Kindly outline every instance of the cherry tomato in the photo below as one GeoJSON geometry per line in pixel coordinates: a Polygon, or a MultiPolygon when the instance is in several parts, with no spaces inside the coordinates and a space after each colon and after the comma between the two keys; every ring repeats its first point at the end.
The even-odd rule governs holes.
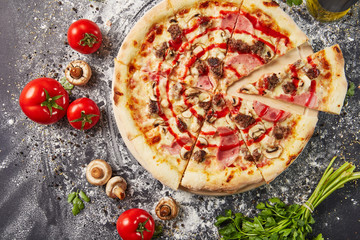
{"type": "Polygon", "coordinates": [[[155,228],[155,224],[153,219],[151,215],[146,211],[142,209],[134,208],[126,211],[121,214],[118,219],[116,224],[117,230],[120,236],[124,240],[150,240],[154,233],[155,228]]]}
{"type": "Polygon", "coordinates": [[[100,111],[98,107],[94,101],[88,98],[79,98],[72,102],[68,108],[67,113],[67,117],[70,124],[72,126],[77,129],[86,130],[91,128],[99,121],[100,115],[100,111]]]}
{"type": "Polygon", "coordinates": [[[85,19],[81,19],[71,24],[68,30],[67,36],[70,47],[79,52],[85,54],[89,54],[93,53],[98,50],[102,42],[102,35],[100,30],[97,24],[89,20],[85,19]]]}
{"type": "Polygon", "coordinates": [[[58,121],[64,116],[69,105],[69,97],[67,92],[59,82],[54,79],[48,78],[39,78],[29,82],[24,88],[21,93],[19,99],[19,103],[22,110],[27,117],[36,122],[42,124],[50,124],[54,123],[58,121]]]}

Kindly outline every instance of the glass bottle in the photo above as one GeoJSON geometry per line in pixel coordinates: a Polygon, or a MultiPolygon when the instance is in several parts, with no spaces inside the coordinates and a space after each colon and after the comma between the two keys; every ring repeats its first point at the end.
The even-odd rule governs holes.
{"type": "Polygon", "coordinates": [[[311,15],[316,19],[320,21],[324,21],[325,22],[337,20],[346,15],[352,5],[356,3],[359,0],[307,0],[306,2],[307,8],[311,15]]]}

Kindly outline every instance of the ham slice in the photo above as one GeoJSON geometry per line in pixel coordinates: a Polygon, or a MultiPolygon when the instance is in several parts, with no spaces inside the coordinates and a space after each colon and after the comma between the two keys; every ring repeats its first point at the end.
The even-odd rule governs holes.
{"type": "Polygon", "coordinates": [[[191,142],[191,139],[189,137],[183,136],[178,139],[173,141],[174,142],[170,145],[162,145],[162,148],[166,149],[171,155],[175,155],[180,154],[181,147],[186,144],[191,142]]]}
{"type": "Polygon", "coordinates": [[[199,75],[198,81],[196,86],[199,88],[203,89],[204,90],[211,90],[213,89],[213,85],[209,77],[210,76],[204,75],[200,76],[199,75]]]}
{"type": "Polygon", "coordinates": [[[217,130],[220,136],[220,143],[217,154],[217,158],[225,167],[232,165],[235,161],[239,154],[240,150],[240,141],[235,131],[227,127],[219,127],[217,130]]]}
{"type": "Polygon", "coordinates": [[[230,13],[228,14],[222,19],[221,26],[222,29],[227,29],[231,31],[232,31],[236,22],[237,16],[238,18],[238,13],[230,13]]]}
{"type": "Polygon", "coordinates": [[[285,95],[283,94],[276,98],[285,101],[294,103],[299,105],[304,106],[311,108],[316,108],[318,104],[317,103],[317,98],[315,94],[313,93],[303,93],[303,94],[296,96],[291,96],[285,95]]]}
{"type": "Polygon", "coordinates": [[[243,15],[239,15],[235,28],[235,32],[246,32],[252,34],[254,34],[254,28],[250,20],[243,15]]]}
{"type": "Polygon", "coordinates": [[[256,55],[250,54],[238,54],[229,59],[226,64],[229,65],[237,70],[240,66],[243,69],[245,69],[240,73],[244,75],[249,73],[254,69],[259,66],[263,65],[263,62],[256,55]]]}
{"type": "Polygon", "coordinates": [[[282,110],[276,109],[268,106],[264,104],[257,101],[255,101],[253,105],[254,109],[256,113],[261,119],[271,122],[279,122],[283,121],[291,115],[291,114],[282,110]]]}

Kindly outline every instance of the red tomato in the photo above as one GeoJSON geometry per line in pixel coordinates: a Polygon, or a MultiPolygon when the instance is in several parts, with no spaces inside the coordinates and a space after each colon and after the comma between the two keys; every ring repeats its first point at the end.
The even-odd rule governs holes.
{"type": "Polygon", "coordinates": [[[59,82],[54,79],[48,78],[39,78],[29,82],[24,88],[21,93],[19,99],[19,103],[22,110],[27,117],[36,122],[42,124],[51,124],[56,122],[60,120],[65,114],[69,104],[69,97],[67,92],[59,82]]]}
{"type": "Polygon", "coordinates": [[[134,208],[126,211],[121,214],[118,219],[116,224],[117,230],[120,236],[124,240],[150,240],[154,233],[155,228],[155,224],[153,219],[151,215],[146,211],[142,209],[134,208]]]}
{"type": "Polygon", "coordinates": [[[81,53],[86,54],[90,54],[98,50],[102,42],[102,35],[100,30],[96,23],[86,19],[81,19],[71,24],[68,30],[67,36],[69,45],[75,50],[81,53]]]}
{"type": "Polygon", "coordinates": [[[100,111],[98,107],[94,101],[88,98],[80,98],[72,102],[68,108],[67,113],[67,117],[70,124],[72,126],[77,129],[78,129],[84,130],[92,128],[99,120],[100,116],[100,111]]]}

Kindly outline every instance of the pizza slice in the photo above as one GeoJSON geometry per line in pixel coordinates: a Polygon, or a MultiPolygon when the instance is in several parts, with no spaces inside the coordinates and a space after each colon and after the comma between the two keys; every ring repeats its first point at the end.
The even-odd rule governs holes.
{"type": "Polygon", "coordinates": [[[183,30],[183,35],[188,41],[180,47],[181,51],[175,58],[176,65],[171,75],[171,79],[183,82],[189,85],[213,92],[216,88],[219,80],[223,75],[223,68],[227,47],[227,42],[231,35],[238,16],[242,0],[214,1],[198,1],[192,0],[184,1],[170,0],[176,13],[176,25],[183,30]]]}
{"type": "Polygon", "coordinates": [[[275,178],[289,166],[299,155],[311,137],[315,128],[317,121],[317,117],[296,114],[292,113],[266,105],[257,101],[246,101],[239,98],[232,98],[231,112],[232,118],[238,127],[245,142],[257,166],[267,183],[271,182],[275,178]]]}
{"type": "Polygon", "coordinates": [[[181,182],[182,187],[193,192],[225,194],[228,193],[236,193],[252,189],[265,183],[250,154],[235,124],[230,117],[230,111],[226,104],[224,99],[221,94],[216,94],[212,101],[212,106],[207,115],[200,133],[198,137],[191,157],[181,182]]]}
{"type": "Polygon", "coordinates": [[[233,34],[228,43],[228,49],[224,67],[224,78],[221,82],[221,89],[225,89],[238,80],[263,65],[268,63],[279,56],[282,56],[290,50],[304,43],[309,39],[306,36],[294,22],[279,6],[276,2],[267,0],[244,0],[233,34]]]}
{"type": "Polygon", "coordinates": [[[326,48],[301,60],[289,65],[283,72],[267,74],[262,77],[257,81],[243,86],[238,91],[242,93],[256,94],[278,99],[314,109],[328,112],[336,114],[340,113],[343,104],[347,89],[347,82],[344,71],[344,60],[339,45],[326,48]]]}

